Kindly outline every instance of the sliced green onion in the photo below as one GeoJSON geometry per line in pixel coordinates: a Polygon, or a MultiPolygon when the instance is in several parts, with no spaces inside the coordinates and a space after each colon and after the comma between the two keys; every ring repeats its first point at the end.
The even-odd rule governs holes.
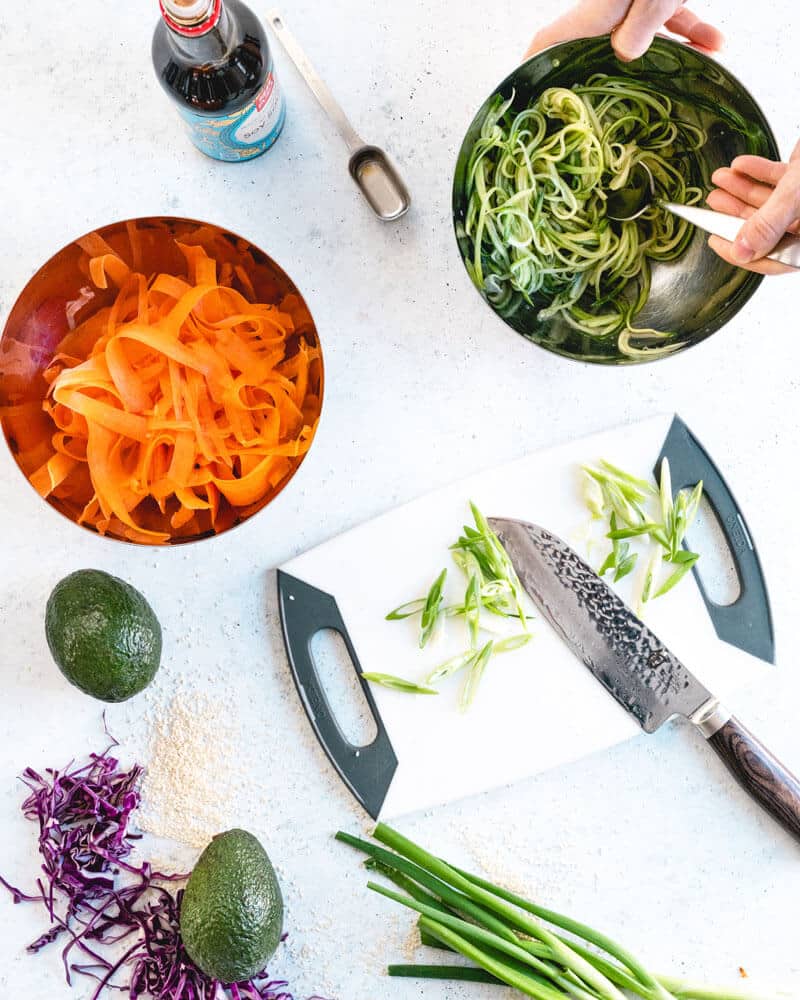
{"type": "Polygon", "coordinates": [[[638,526],[613,530],[607,533],[606,537],[612,540],[626,539],[656,532],[662,527],[658,524],[653,522],[648,522],[638,526]]]}
{"type": "Polygon", "coordinates": [[[598,519],[602,518],[604,503],[603,492],[597,480],[584,470],[582,481],[583,498],[593,518],[598,519]]]}
{"type": "Polygon", "coordinates": [[[472,702],[487,665],[491,657],[494,646],[494,640],[489,640],[476,656],[470,667],[462,692],[460,700],[460,706],[462,710],[466,710],[472,702]]]}
{"type": "Polygon", "coordinates": [[[669,538],[674,538],[673,512],[674,508],[669,461],[664,456],[660,468],[659,491],[661,510],[662,522],[665,534],[669,538]]]}
{"type": "MultiPolygon", "coordinates": [[[[428,673],[427,684],[432,685],[465,668],[469,671],[461,693],[460,703],[463,710],[471,703],[489,660],[494,652],[503,652],[522,647],[529,639],[528,623],[523,604],[523,590],[513,566],[499,539],[478,507],[470,502],[474,525],[465,525],[459,539],[450,547],[454,562],[468,576],[463,602],[444,605],[444,592],[447,570],[443,570],[431,586],[426,598],[414,600],[395,609],[386,616],[388,620],[400,620],[420,613],[419,646],[425,647],[439,620],[463,617],[467,626],[469,649],[446,660],[428,673]],[[501,636],[480,646],[480,632],[498,632],[481,617],[482,610],[499,617],[518,619],[525,631],[521,636],[501,636]]],[[[409,690],[408,682],[393,678],[396,689],[409,690]]]]}
{"type": "Polygon", "coordinates": [[[687,523],[687,527],[693,523],[697,515],[703,491],[703,481],[701,480],[695,486],[690,495],[687,505],[686,519],[687,523]]]}
{"type": "Polygon", "coordinates": [[[652,483],[640,478],[634,476],[606,460],[601,459],[599,464],[606,472],[611,474],[619,483],[624,483],[634,488],[640,493],[639,499],[644,499],[645,496],[654,495],[656,491],[652,483]]]}
{"type": "Polygon", "coordinates": [[[421,686],[406,679],[389,674],[376,672],[362,672],[361,677],[369,682],[388,688],[406,693],[429,695],[437,695],[439,692],[429,687],[421,686]]]}
{"type": "Polygon", "coordinates": [[[678,584],[683,577],[691,570],[699,558],[699,554],[686,552],[685,557],[679,562],[678,567],[666,580],[653,595],[656,598],[665,594],[678,584]]]}
{"type": "Polygon", "coordinates": [[[482,577],[482,606],[493,614],[518,617],[525,629],[527,624],[523,603],[522,588],[510,559],[497,536],[492,530],[485,517],[473,501],[470,505],[476,527],[464,526],[463,533],[451,547],[454,557],[459,553],[462,557],[456,561],[469,573],[465,558],[468,554],[474,559],[482,577]],[[502,585],[495,590],[489,588],[497,584],[502,585]]]}
{"type": "Polygon", "coordinates": [[[480,579],[477,573],[471,576],[466,591],[464,601],[464,613],[469,631],[470,645],[473,649],[477,647],[480,628],[481,586],[480,579]]]}
{"type": "MultiPolygon", "coordinates": [[[[662,548],[664,560],[679,567],[660,585],[655,584],[661,560],[658,555],[654,555],[647,566],[637,608],[640,615],[647,600],[661,596],[673,588],[696,562],[700,555],[682,548],[683,541],[698,512],[703,488],[702,480],[692,490],[682,489],[673,497],[669,463],[665,456],[660,466],[658,488],[605,460],[600,460],[597,467],[581,466],[583,473],[599,487],[603,501],[602,512],[609,515],[609,530],[605,536],[612,542],[612,548],[598,569],[600,577],[613,570],[615,583],[632,572],[638,560],[638,554],[631,550],[626,540],[648,536],[662,548]],[[657,514],[648,516],[644,508],[657,506],[657,514]]],[[[590,511],[594,514],[593,503],[588,503],[590,511]]]]}
{"type": "Polygon", "coordinates": [[[612,547],[612,551],[608,555],[597,571],[598,575],[602,577],[610,570],[615,568],[616,560],[616,552],[612,547]]]}
{"type": "Polygon", "coordinates": [[[640,599],[642,604],[646,603],[650,598],[652,593],[655,574],[660,563],[659,555],[656,554],[651,557],[646,570],[640,599]]]}
{"type": "Polygon", "coordinates": [[[614,582],[618,582],[634,570],[638,557],[638,553],[627,553],[628,546],[624,545],[625,551],[617,566],[614,577],[614,582]]]}
{"type": "Polygon", "coordinates": [[[478,654],[475,649],[470,649],[451,658],[445,661],[433,670],[426,679],[426,682],[429,686],[435,684],[457,672],[472,663],[478,654]]]}
{"type": "Polygon", "coordinates": [[[528,632],[524,632],[516,635],[494,641],[494,653],[501,653],[515,650],[527,644],[533,637],[532,633],[528,632]]]}
{"type": "MultiPolygon", "coordinates": [[[[426,679],[426,684],[433,685],[466,667],[471,667],[486,648],[479,650],[471,648],[448,659],[433,670],[426,679]]],[[[512,651],[526,645],[533,637],[530,632],[525,632],[516,635],[494,640],[492,653],[502,653],[512,651]]]]}
{"type": "Polygon", "coordinates": [[[685,490],[680,490],[675,498],[674,503],[672,521],[672,534],[670,538],[670,545],[669,558],[674,560],[680,549],[681,544],[685,535],[687,525],[686,521],[688,494],[685,490]]]}
{"type": "Polygon", "coordinates": [[[388,613],[385,617],[386,621],[402,620],[413,616],[421,612],[425,606],[425,598],[420,598],[401,605],[388,613]]]}
{"type": "Polygon", "coordinates": [[[446,567],[436,579],[429,590],[421,615],[419,643],[420,648],[425,646],[432,634],[440,615],[443,598],[443,589],[447,574],[446,567]]]}

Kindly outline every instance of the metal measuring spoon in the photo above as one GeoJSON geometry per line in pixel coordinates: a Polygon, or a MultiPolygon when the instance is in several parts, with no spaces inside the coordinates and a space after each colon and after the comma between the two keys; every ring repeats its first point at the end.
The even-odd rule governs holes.
{"type": "Polygon", "coordinates": [[[344,112],[324,82],[318,74],[295,38],[286,26],[278,10],[272,10],[267,15],[267,21],[317,100],[344,140],[350,153],[349,172],[376,215],[383,221],[392,221],[407,213],[411,200],[409,191],[385,152],[377,146],[366,144],[354,129],[344,112]]]}

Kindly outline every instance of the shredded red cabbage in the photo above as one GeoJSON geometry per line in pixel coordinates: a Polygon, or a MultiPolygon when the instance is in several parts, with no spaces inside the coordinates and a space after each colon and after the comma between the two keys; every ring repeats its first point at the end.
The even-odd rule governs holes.
{"type": "Polygon", "coordinates": [[[179,917],[183,888],[173,893],[166,883],[185,880],[188,875],[153,872],[149,864],[133,865],[127,860],[139,835],[128,831],[129,818],[140,802],[138,785],[143,770],[137,764],[127,771],[120,770],[118,760],[107,752],[92,755],[85,766],[46,770],[44,777],[28,767],[21,777],[31,792],[21,806],[25,817],[38,823],[43,877],[37,878],[37,894],[27,894],[0,878],[16,902],[38,902],[45,906],[52,926],[27,947],[33,954],[65,935],[69,938],[61,952],[68,984],[72,972],[98,980],[91,1000],[97,1000],[106,988],[126,992],[131,999],[184,1000],[293,1000],[284,980],[270,980],[266,970],[244,983],[224,985],[208,977],[192,963],[181,943],[179,917]]]}

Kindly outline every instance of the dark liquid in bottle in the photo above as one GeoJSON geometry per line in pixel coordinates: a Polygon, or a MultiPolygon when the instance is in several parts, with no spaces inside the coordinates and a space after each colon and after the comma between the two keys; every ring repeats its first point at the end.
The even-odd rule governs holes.
{"type": "Polygon", "coordinates": [[[207,31],[193,36],[185,35],[173,29],[163,20],[157,25],[152,44],[153,63],[160,83],[188,124],[191,138],[202,151],[221,159],[235,160],[251,158],[265,151],[277,138],[283,124],[284,113],[283,101],[272,73],[272,58],[263,26],[253,12],[238,0],[225,0],[218,22],[207,31]]]}

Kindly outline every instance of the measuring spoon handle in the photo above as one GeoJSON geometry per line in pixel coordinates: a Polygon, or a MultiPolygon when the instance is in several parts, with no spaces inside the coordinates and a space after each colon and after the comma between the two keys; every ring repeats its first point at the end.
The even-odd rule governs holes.
{"type": "Polygon", "coordinates": [[[319,75],[294,36],[287,27],[278,9],[273,9],[267,13],[267,20],[276,36],[317,100],[344,140],[351,154],[364,146],[364,142],[355,130],[341,107],[325,83],[319,75]]]}

